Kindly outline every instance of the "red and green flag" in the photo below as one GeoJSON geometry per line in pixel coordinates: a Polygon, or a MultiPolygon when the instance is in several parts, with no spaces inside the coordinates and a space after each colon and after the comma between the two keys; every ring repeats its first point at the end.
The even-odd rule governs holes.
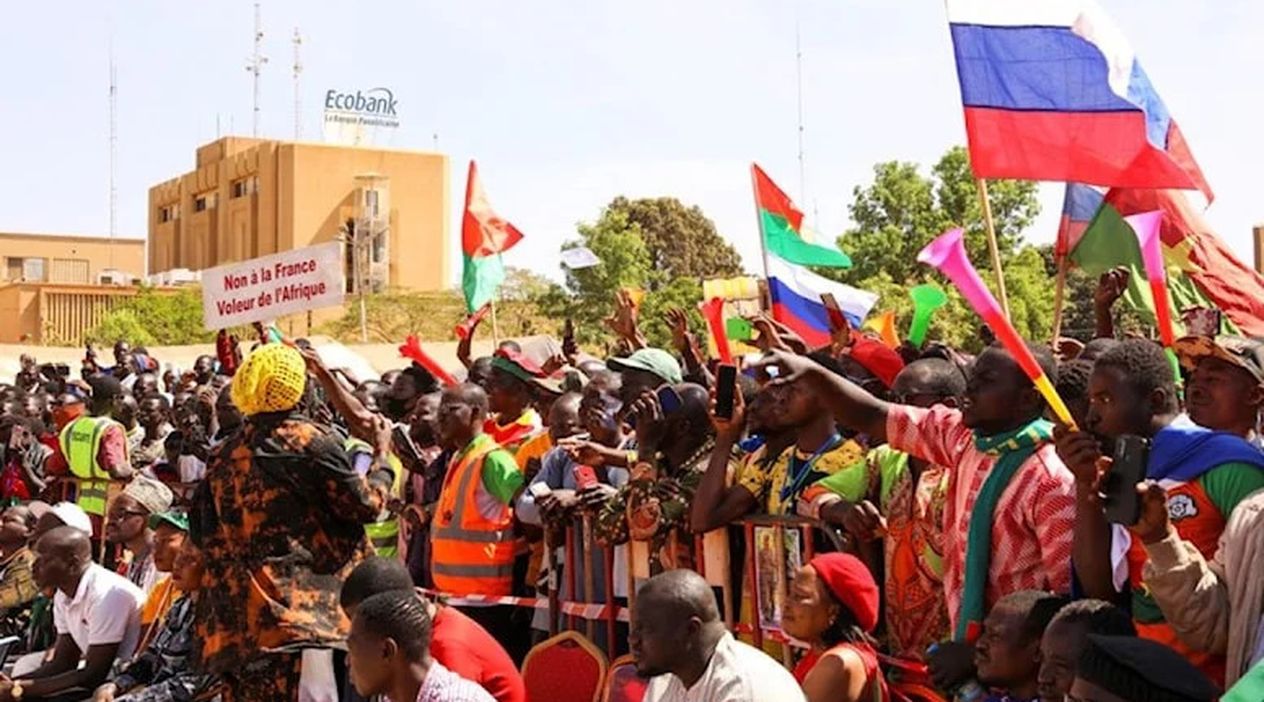
{"type": "Polygon", "coordinates": [[[766,252],[791,263],[807,266],[846,268],[852,266],[848,256],[835,248],[815,245],[804,240],[802,236],[803,213],[797,209],[791,200],[767,175],[757,164],[752,164],[751,169],[753,186],[763,244],[766,252]]]}
{"type": "Polygon", "coordinates": [[[478,176],[476,163],[471,159],[468,173],[464,214],[462,224],[462,247],[464,256],[463,277],[463,289],[468,311],[472,313],[492,301],[505,276],[501,254],[519,242],[524,237],[519,230],[493,211],[478,176]]]}
{"type": "Polygon", "coordinates": [[[1126,216],[1160,210],[1163,214],[1160,232],[1173,322],[1179,327],[1182,310],[1192,307],[1220,309],[1231,332],[1255,336],[1264,335],[1264,277],[1240,261],[1194,209],[1181,191],[1117,188],[1103,195],[1088,186],[1069,183],[1058,250],[1066,252],[1072,262],[1094,276],[1120,265],[1133,271],[1124,300],[1153,321],[1155,309],[1137,239],[1124,220],[1126,216]],[[1085,203],[1097,202],[1096,210],[1085,228],[1076,227],[1076,211],[1083,213],[1085,203]]]}

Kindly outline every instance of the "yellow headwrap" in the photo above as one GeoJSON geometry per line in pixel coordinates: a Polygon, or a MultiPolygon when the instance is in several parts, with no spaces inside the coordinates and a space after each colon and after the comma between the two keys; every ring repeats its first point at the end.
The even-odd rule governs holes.
{"type": "Polygon", "coordinates": [[[259,348],[246,357],[234,376],[231,388],[231,399],[244,415],[249,416],[261,413],[289,410],[296,406],[302,397],[306,381],[306,367],[303,357],[296,349],[280,343],[270,343],[259,348]]]}

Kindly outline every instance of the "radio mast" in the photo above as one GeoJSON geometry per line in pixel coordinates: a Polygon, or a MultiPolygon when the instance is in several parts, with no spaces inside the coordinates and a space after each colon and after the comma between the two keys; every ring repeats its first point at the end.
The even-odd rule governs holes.
{"type": "Polygon", "coordinates": [[[112,269],[114,265],[114,241],[116,234],[117,199],[116,178],[117,150],[117,122],[116,118],[117,86],[112,37],[111,35],[109,46],[109,89],[108,93],[109,113],[109,226],[108,267],[112,269]]]}
{"type": "Polygon", "coordinates": [[[259,132],[260,110],[260,75],[262,66],[269,61],[261,52],[261,44],[263,36],[261,21],[260,4],[257,0],[254,4],[254,22],[255,28],[254,35],[253,52],[246,67],[246,71],[253,73],[253,119],[252,136],[257,137],[259,132]]]}
{"type": "Polygon", "coordinates": [[[295,27],[292,41],[293,45],[293,79],[294,101],[294,140],[299,140],[302,134],[302,119],[300,77],[303,68],[300,58],[300,48],[303,40],[298,27],[295,27]]]}

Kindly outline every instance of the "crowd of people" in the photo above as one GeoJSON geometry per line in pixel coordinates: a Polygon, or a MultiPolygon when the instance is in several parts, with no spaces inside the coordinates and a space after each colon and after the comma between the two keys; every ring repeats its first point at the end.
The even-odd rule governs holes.
{"type": "Polygon", "coordinates": [[[157,358],[120,340],[109,365],[90,349],[77,373],[24,356],[14,383],[0,386],[0,655],[5,655],[0,700],[186,701],[347,700],[526,702],[523,657],[551,631],[577,625],[555,609],[502,604],[516,597],[608,603],[630,609],[629,623],[596,622],[596,637],[631,653],[652,702],[693,700],[851,702],[934,699],[1063,702],[1177,701],[1264,700],[1264,469],[1264,444],[1258,431],[1264,399],[1264,343],[1229,335],[1185,337],[1168,350],[1148,338],[1114,338],[1110,309],[1124,287],[1108,273],[1099,292],[1097,339],[1028,347],[1071,409],[1075,425],[1059,424],[1013,354],[987,336],[976,355],[935,343],[894,347],[841,323],[819,349],[766,315],[752,319],[761,353],[745,359],[733,385],[678,309],[667,314],[674,349],[647,346],[630,296],[620,295],[610,324],[619,344],[606,360],[585,354],[568,334],[543,355],[505,340],[490,357],[471,358],[473,329],[461,340],[453,383],[412,342],[400,348],[409,365],[368,380],[326,365],[312,345],[261,329],[257,342],[241,344],[227,334],[189,370],[160,373],[157,358]],[[779,606],[767,608],[739,522],[765,514],[817,527],[771,586],[779,606]],[[732,546],[732,573],[700,575],[704,534],[732,546]],[[1148,449],[1135,486],[1111,468],[1139,438],[1148,449]],[[1131,525],[1107,516],[1132,497],[1139,508],[1131,525]],[[632,542],[645,543],[645,568],[630,566],[632,542]]]}

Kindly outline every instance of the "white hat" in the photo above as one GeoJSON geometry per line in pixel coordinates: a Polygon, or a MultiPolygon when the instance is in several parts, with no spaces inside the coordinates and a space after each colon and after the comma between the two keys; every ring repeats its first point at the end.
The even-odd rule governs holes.
{"type": "Polygon", "coordinates": [[[61,502],[51,506],[35,500],[29,506],[37,519],[46,513],[52,512],[65,526],[73,527],[91,536],[92,532],[92,523],[86,512],[76,504],[69,502],[61,502]]]}

